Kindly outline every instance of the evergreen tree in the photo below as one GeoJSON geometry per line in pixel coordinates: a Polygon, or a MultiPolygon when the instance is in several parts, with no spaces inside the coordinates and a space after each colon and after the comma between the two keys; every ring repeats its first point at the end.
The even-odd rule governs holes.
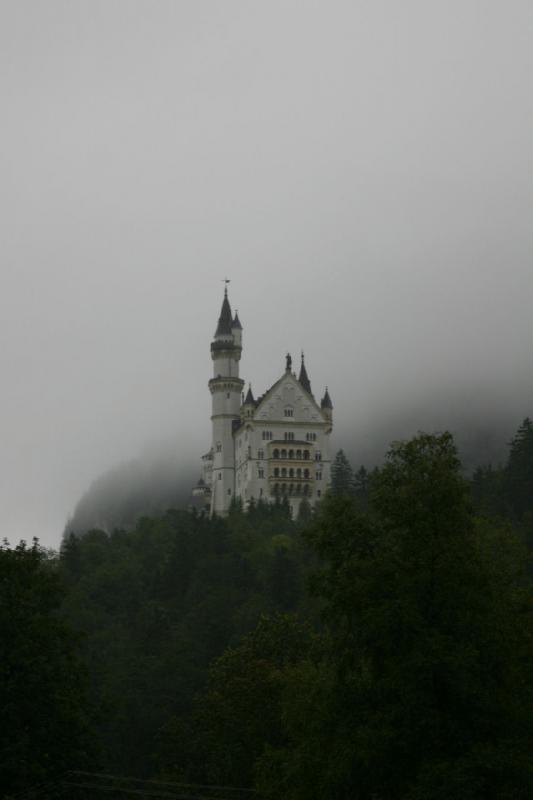
{"type": "Polygon", "coordinates": [[[354,476],[352,467],[347,457],[341,448],[337,453],[331,467],[331,490],[333,494],[340,495],[345,494],[350,495],[354,493],[354,476]]]}
{"type": "Polygon", "coordinates": [[[504,475],[504,490],[505,498],[514,516],[519,519],[528,511],[533,511],[533,421],[527,417],[518,429],[510,444],[510,452],[504,475]]]}

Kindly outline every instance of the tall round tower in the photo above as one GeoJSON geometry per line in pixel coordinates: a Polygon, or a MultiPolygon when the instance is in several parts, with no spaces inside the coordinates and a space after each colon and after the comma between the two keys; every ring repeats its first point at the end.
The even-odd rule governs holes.
{"type": "Polygon", "coordinates": [[[209,382],[209,387],[212,397],[212,436],[213,458],[211,514],[223,514],[227,513],[235,492],[235,455],[233,429],[239,424],[241,397],[244,382],[239,376],[239,363],[242,351],[242,327],[237,315],[232,315],[226,287],[218,324],[211,346],[211,355],[213,362],[213,376],[209,382]]]}

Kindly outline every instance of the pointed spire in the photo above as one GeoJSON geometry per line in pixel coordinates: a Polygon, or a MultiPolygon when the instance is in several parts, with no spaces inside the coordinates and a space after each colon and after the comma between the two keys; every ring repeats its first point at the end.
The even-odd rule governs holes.
{"type": "Polygon", "coordinates": [[[252,391],[251,387],[251,383],[250,383],[246,397],[244,401],[244,405],[251,404],[255,404],[255,402],[252,391]]]}
{"type": "Polygon", "coordinates": [[[312,395],[311,385],[307,373],[304,360],[304,353],[302,350],[301,357],[301,364],[299,376],[298,380],[301,385],[308,393],[312,395]]]}
{"type": "Polygon", "coordinates": [[[227,285],[224,291],[224,296],[215,336],[224,335],[231,335],[231,330],[233,323],[232,315],[227,292],[227,285]]]}
{"type": "Polygon", "coordinates": [[[333,407],[331,399],[329,393],[327,385],[326,387],[324,396],[321,401],[321,408],[324,409],[330,409],[330,411],[333,407]]]}
{"type": "Polygon", "coordinates": [[[236,309],[234,320],[233,318],[232,328],[242,330],[242,326],[239,319],[238,315],[238,311],[236,309]]]}

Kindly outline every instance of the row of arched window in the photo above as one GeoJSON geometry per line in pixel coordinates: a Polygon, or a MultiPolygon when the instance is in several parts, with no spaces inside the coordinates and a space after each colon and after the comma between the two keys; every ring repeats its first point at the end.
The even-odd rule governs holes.
{"type": "Polygon", "coordinates": [[[305,479],[309,479],[310,475],[309,469],[303,469],[299,468],[295,469],[291,468],[287,469],[282,467],[281,469],[276,467],[274,470],[274,477],[280,477],[284,478],[287,477],[291,478],[295,477],[298,479],[304,478],[305,479]]]}
{"type": "Polygon", "coordinates": [[[286,449],[281,449],[275,448],[272,455],[274,459],[285,458],[293,459],[295,458],[299,460],[303,459],[305,460],[309,460],[310,456],[309,450],[300,450],[302,449],[295,450],[291,449],[287,451],[286,449]]]}

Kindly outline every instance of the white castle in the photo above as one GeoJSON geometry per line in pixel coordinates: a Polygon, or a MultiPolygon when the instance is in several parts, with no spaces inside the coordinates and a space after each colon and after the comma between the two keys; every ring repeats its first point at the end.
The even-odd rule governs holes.
{"type": "Polygon", "coordinates": [[[319,406],[313,395],[303,356],[298,379],[292,369],[292,357],[287,354],[284,374],[260,397],[255,400],[250,386],[245,398],[243,391],[244,382],[239,376],[239,363],[242,351],[242,327],[237,314],[232,315],[226,287],[220,315],[211,348],[213,375],[208,385],[212,396],[212,447],[202,458],[202,477],[193,492],[193,505],[211,514],[225,515],[235,499],[242,502],[243,509],[247,509],[252,501],[274,502],[287,497],[293,517],[297,516],[302,499],[306,498],[312,506],[319,500],[329,486],[331,464],[329,443],[332,426],[332,404],[327,387],[319,406]]]}

